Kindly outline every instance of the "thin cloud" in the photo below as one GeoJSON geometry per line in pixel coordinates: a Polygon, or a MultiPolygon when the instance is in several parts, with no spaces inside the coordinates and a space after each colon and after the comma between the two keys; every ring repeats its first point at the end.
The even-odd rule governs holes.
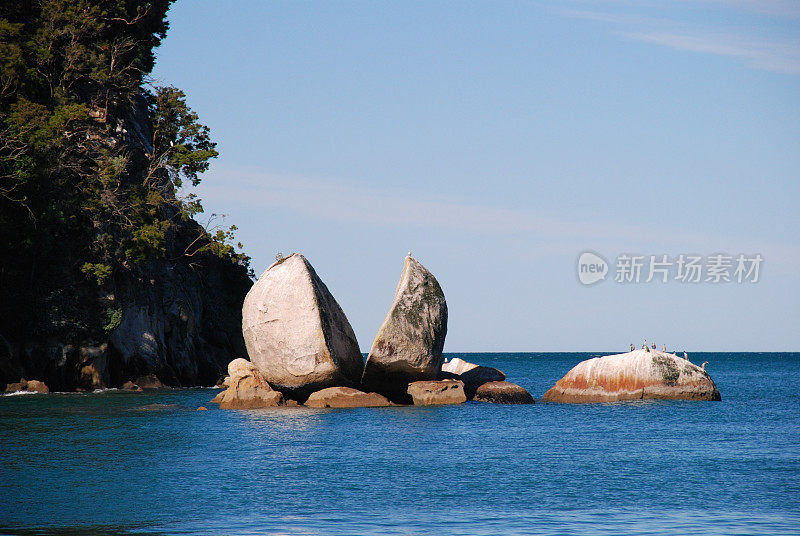
{"type": "Polygon", "coordinates": [[[210,173],[226,179],[203,181],[197,192],[202,197],[227,206],[286,211],[306,218],[371,226],[397,227],[419,227],[440,231],[453,231],[491,237],[513,237],[538,238],[543,251],[576,251],[589,246],[606,248],[607,252],[621,248],[630,252],[652,253],[654,248],[685,252],[686,248],[693,248],[697,251],[725,251],[729,253],[761,253],[772,263],[794,268],[800,261],[800,248],[792,244],[767,243],[762,240],[746,240],[683,230],[670,225],[654,225],[655,220],[646,215],[635,225],[607,222],[585,221],[570,214],[538,214],[528,211],[471,203],[455,197],[436,196],[423,191],[396,190],[329,180],[271,174],[266,172],[215,166],[210,173]]]}
{"type": "Polygon", "coordinates": [[[795,0],[704,0],[707,3],[722,5],[748,11],[780,17],[800,18],[800,3],[795,0]]]}
{"type": "MultiPolygon", "coordinates": [[[[618,34],[631,40],[668,47],[676,50],[716,55],[734,58],[743,62],[747,67],[760,70],[789,74],[800,74],[800,44],[796,41],[778,41],[728,32],[711,30],[694,25],[670,20],[634,15],[577,10],[562,10],[558,12],[564,16],[597,22],[615,26],[618,34]]],[[[772,11],[787,11],[795,13],[779,2],[772,6],[772,11]]],[[[751,2],[716,2],[720,3],[750,6],[751,2]]]]}

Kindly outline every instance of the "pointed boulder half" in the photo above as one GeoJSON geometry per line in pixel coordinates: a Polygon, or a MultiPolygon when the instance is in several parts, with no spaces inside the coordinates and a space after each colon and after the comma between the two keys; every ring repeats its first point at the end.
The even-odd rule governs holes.
{"type": "Polygon", "coordinates": [[[408,384],[415,381],[436,379],[441,370],[443,359],[442,354],[447,328],[447,306],[443,292],[435,277],[417,261],[410,256],[405,259],[404,269],[389,311],[375,339],[365,365],[362,382],[370,390],[385,394],[395,401],[411,402],[407,390],[408,384]]]}
{"type": "Polygon", "coordinates": [[[243,308],[243,333],[250,360],[271,385],[291,397],[303,399],[313,392],[326,387],[357,384],[363,367],[363,361],[353,329],[341,308],[304,256],[295,253],[271,265],[261,276],[246,296],[243,308]]]}
{"type": "Polygon", "coordinates": [[[580,362],[544,394],[543,400],[554,402],[583,403],[644,399],[709,400],[721,400],[720,392],[707,372],[683,358],[670,353],[641,349],[626,353],[595,358],[580,362]]]}

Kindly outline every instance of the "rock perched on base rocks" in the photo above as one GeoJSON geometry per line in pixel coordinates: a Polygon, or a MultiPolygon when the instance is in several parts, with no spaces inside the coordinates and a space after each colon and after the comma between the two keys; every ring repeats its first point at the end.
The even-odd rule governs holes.
{"type": "Polygon", "coordinates": [[[589,359],[578,364],[545,393],[544,400],[556,402],[582,403],[642,399],[721,400],[721,396],[715,384],[707,372],[683,358],[669,353],[646,349],[641,349],[626,353],[589,359]]]}
{"type": "Polygon", "coordinates": [[[281,406],[284,402],[283,394],[278,391],[273,390],[257,368],[244,359],[237,359],[229,363],[228,367],[230,387],[216,396],[211,402],[219,403],[220,409],[251,409],[281,406]]]}
{"type": "Polygon", "coordinates": [[[316,408],[344,408],[367,407],[374,407],[391,406],[390,400],[377,393],[367,393],[352,388],[344,387],[331,387],[312,393],[307,400],[305,406],[316,408]]]}
{"type": "Polygon", "coordinates": [[[505,378],[505,374],[497,369],[474,364],[458,358],[454,358],[442,365],[442,379],[458,379],[464,382],[465,393],[468,399],[474,398],[477,389],[482,385],[489,382],[502,382],[505,378]]]}
{"type": "Polygon", "coordinates": [[[447,328],[447,306],[443,292],[435,277],[417,261],[410,256],[405,259],[404,269],[389,311],[375,339],[364,368],[362,382],[369,390],[386,394],[391,399],[407,399],[407,387],[410,382],[425,380],[436,380],[441,370],[443,359],[442,354],[447,328]]]}
{"type": "Polygon", "coordinates": [[[459,380],[440,380],[438,381],[419,381],[410,383],[407,388],[408,394],[412,397],[414,405],[460,404],[466,402],[466,396],[464,392],[464,384],[459,380]]]}
{"type": "Polygon", "coordinates": [[[220,409],[253,409],[269,407],[276,407],[282,405],[284,401],[283,395],[278,391],[273,390],[263,378],[253,375],[244,376],[232,380],[232,386],[223,392],[219,404],[220,409]]]}
{"type": "Polygon", "coordinates": [[[363,368],[363,360],[354,332],[343,311],[308,261],[301,254],[293,254],[270,266],[248,292],[244,302],[242,323],[245,342],[250,359],[267,381],[277,389],[301,399],[324,387],[358,384],[363,368]]]}
{"type": "Polygon", "coordinates": [[[7,384],[5,392],[8,393],[24,391],[29,392],[35,392],[45,394],[50,392],[49,387],[43,382],[36,380],[29,380],[21,379],[20,382],[7,384]]]}
{"type": "Polygon", "coordinates": [[[486,383],[477,388],[474,400],[484,402],[508,404],[533,404],[534,400],[532,396],[527,390],[520,386],[510,382],[504,381],[495,381],[486,383]]]}

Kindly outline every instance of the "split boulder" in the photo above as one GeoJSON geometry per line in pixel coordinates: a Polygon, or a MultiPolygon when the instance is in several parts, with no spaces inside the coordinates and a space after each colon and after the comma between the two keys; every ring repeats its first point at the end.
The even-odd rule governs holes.
{"type": "Polygon", "coordinates": [[[442,353],[447,329],[447,306],[443,292],[436,278],[416,260],[408,256],[390,309],[375,339],[364,368],[362,382],[369,390],[386,394],[390,399],[407,402],[408,384],[415,381],[435,380],[440,373],[443,361],[442,353]]]}
{"type": "Polygon", "coordinates": [[[295,253],[271,265],[249,291],[244,301],[242,327],[248,354],[253,365],[274,388],[301,399],[324,387],[358,384],[363,367],[363,359],[353,330],[343,311],[308,261],[302,255],[295,253]]]}

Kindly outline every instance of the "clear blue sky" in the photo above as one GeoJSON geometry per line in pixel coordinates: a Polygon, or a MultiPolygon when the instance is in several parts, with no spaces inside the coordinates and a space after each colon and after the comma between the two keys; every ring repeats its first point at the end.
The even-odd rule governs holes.
{"type": "Polygon", "coordinates": [[[208,213],[225,213],[236,226],[259,275],[279,253],[301,252],[311,261],[347,314],[366,353],[387,311],[408,250],[436,275],[445,292],[450,312],[446,351],[618,351],[643,339],[686,350],[800,350],[800,3],[791,1],[573,2],[290,2],[181,0],[170,10],[170,31],[158,53],[155,81],[180,87],[217,141],[220,154],[198,189],[208,213]],[[613,262],[619,254],[762,254],[760,281],[754,284],[616,283],[612,278],[587,288],[577,281],[577,256],[589,248],[613,262]]]}

